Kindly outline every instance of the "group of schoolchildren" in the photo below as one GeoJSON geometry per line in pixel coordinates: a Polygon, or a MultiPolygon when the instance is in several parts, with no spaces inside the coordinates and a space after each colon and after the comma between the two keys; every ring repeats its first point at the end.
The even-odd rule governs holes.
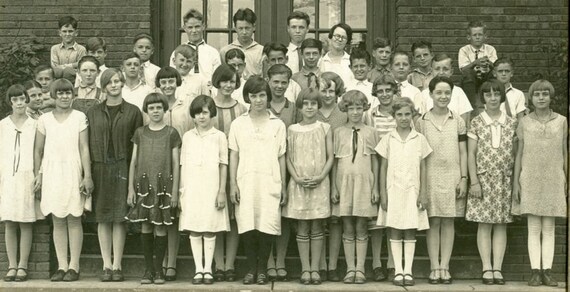
{"type": "Polygon", "coordinates": [[[449,284],[453,281],[449,268],[453,246],[455,217],[478,223],[477,244],[482,262],[482,284],[505,284],[501,269],[506,247],[506,228],[516,214],[528,219],[528,246],[532,275],[527,284],[557,286],[551,274],[554,251],[554,217],[566,217],[567,119],[549,109],[555,93],[552,84],[544,79],[533,82],[528,91],[532,112],[528,113],[523,92],[511,86],[514,62],[506,57],[498,58],[494,47],[485,43],[486,29],[480,21],[468,24],[468,44],[460,49],[458,62],[465,91],[451,81],[454,61],[444,53],[434,54],[430,42],[417,41],[409,53],[394,49],[390,41],[380,38],[374,42],[372,56],[361,47],[345,52],[352,39],[352,28],[343,22],[330,28],[328,53],[318,39],[304,39],[310,23],[309,15],[295,10],[286,21],[291,44],[269,43],[263,47],[252,39],[257,16],[248,8],[238,10],[233,19],[238,38],[219,52],[203,41],[204,16],[193,8],[184,16],[184,28],[190,41],[173,51],[170,66],[161,68],[149,62],[155,47],[151,36],[143,33],[134,38],[133,52],[124,57],[120,68],[105,67],[106,42],[97,36],[87,39],[86,48],[76,43],[77,20],[64,16],[58,24],[62,43],[51,47],[51,66],[37,66],[34,79],[8,88],[6,99],[14,111],[0,122],[0,217],[4,223],[9,267],[4,281],[25,281],[32,240],[32,223],[51,214],[58,267],[50,281],[77,281],[83,236],[82,220],[96,222],[103,263],[101,281],[124,281],[121,264],[127,231],[126,222],[140,222],[145,269],[141,284],[162,284],[176,279],[179,231],[188,233],[195,266],[194,285],[236,280],[235,259],[240,239],[246,256],[243,284],[288,280],[285,258],[290,235],[295,231],[302,271],[301,284],[319,284],[325,280],[361,284],[366,282],[365,263],[370,237],[374,281],[390,280],[397,286],[414,286],[413,265],[417,231],[425,230],[431,271],[427,282],[449,284]],[[385,267],[380,260],[383,233],[387,236],[388,260],[385,267]],[[343,275],[336,265],[342,245],[347,268],[343,275]]]}

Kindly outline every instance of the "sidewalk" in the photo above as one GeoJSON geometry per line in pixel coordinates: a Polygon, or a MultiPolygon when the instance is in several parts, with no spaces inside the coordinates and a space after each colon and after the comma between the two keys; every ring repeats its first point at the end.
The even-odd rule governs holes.
{"type": "Polygon", "coordinates": [[[53,283],[48,280],[31,280],[20,283],[10,282],[12,283],[0,282],[0,291],[40,291],[44,292],[69,291],[149,291],[153,290],[168,291],[276,291],[284,292],[301,291],[407,291],[497,291],[503,292],[514,291],[520,292],[525,291],[533,292],[538,291],[565,291],[566,283],[560,283],[558,288],[541,286],[537,287],[530,287],[524,282],[507,282],[505,286],[491,285],[483,285],[480,281],[472,280],[457,280],[451,285],[429,285],[425,279],[416,280],[416,286],[398,287],[386,282],[379,283],[371,282],[361,285],[349,285],[338,283],[326,282],[320,285],[301,285],[296,281],[271,283],[267,285],[242,285],[241,281],[217,283],[210,285],[192,285],[189,279],[183,279],[173,282],[169,282],[163,285],[141,285],[138,278],[129,278],[124,282],[113,282],[103,283],[94,277],[85,277],[76,282],[65,282],[53,283]]]}

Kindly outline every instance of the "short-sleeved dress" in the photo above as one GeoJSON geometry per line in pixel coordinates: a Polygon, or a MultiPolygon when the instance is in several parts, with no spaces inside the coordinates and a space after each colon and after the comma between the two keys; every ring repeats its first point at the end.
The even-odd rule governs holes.
{"type": "Polygon", "coordinates": [[[34,178],[33,166],[33,154],[34,142],[36,131],[36,121],[31,118],[27,118],[21,127],[17,127],[9,116],[0,121],[0,220],[4,221],[21,222],[33,222],[44,217],[40,210],[40,202],[35,199],[33,182],[34,178]]]}
{"type": "Polygon", "coordinates": [[[482,112],[471,121],[471,126],[468,133],[469,138],[477,141],[476,165],[478,181],[481,187],[481,197],[475,197],[470,194],[468,195],[465,220],[483,223],[497,224],[502,223],[509,223],[513,221],[511,212],[512,198],[512,178],[514,162],[514,157],[513,146],[516,139],[515,131],[517,123],[516,119],[510,118],[504,113],[494,122],[486,112],[482,112]]]}
{"type": "Polygon", "coordinates": [[[229,149],[239,153],[239,161],[236,178],[240,196],[240,202],[235,207],[237,226],[240,234],[253,230],[257,230],[267,234],[276,235],[281,235],[281,209],[280,205],[282,182],[278,158],[285,154],[286,148],[286,129],[283,122],[268,111],[270,115],[269,120],[261,126],[255,125],[247,113],[237,118],[231,125],[229,137],[229,149]]]}
{"type": "Polygon", "coordinates": [[[334,204],[332,210],[332,215],[339,217],[345,216],[368,217],[372,217],[377,216],[378,211],[378,207],[371,202],[372,195],[374,184],[374,175],[372,171],[372,159],[377,159],[374,148],[378,143],[378,136],[374,129],[368,126],[364,125],[359,129],[354,130],[346,124],[334,130],[334,153],[337,160],[336,187],[340,197],[339,204],[334,204]],[[353,146],[355,140],[353,135],[357,132],[356,149],[353,146]]]}
{"type": "Polygon", "coordinates": [[[433,152],[425,137],[414,130],[409,133],[405,140],[402,139],[395,129],[383,137],[375,149],[378,154],[388,161],[387,175],[386,180],[386,189],[388,197],[387,211],[379,207],[377,225],[401,230],[412,229],[422,230],[429,229],[429,222],[426,210],[420,210],[417,206],[417,201],[420,191],[420,162],[433,152]]]}
{"type": "Polygon", "coordinates": [[[180,163],[181,167],[181,182],[180,203],[181,211],[179,219],[179,229],[197,232],[218,232],[230,230],[228,209],[224,208],[219,211],[216,207],[216,200],[219,189],[220,177],[219,164],[228,165],[228,151],[226,134],[214,128],[202,133],[195,128],[185,133],[183,138],[180,163]]]}
{"type": "Polygon", "coordinates": [[[172,169],[172,149],[181,145],[181,140],[176,129],[170,126],[166,126],[159,130],[151,130],[148,125],[139,128],[136,130],[132,140],[137,146],[137,158],[134,179],[135,179],[136,205],[126,214],[126,219],[132,222],[147,222],[156,225],[171,225],[172,221],[175,217],[174,210],[171,210],[170,203],[173,184],[172,169]]]}
{"type": "Polygon", "coordinates": [[[447,115],[442,127],[434,123],[432,111],[429,111],[421,116],[417,121],[418,126],[416,130],[425,136],[434,152],[426,158],[427,185],[428,205],[428,217],[463,217],[465,213],[465,198],[457,199],[456,188],[461,179],[461,169],[460,162],[459,141],[466,141],[466,129],[464,121],[458,114],[450,110],[447,115]]]}
{"type": "Polygon", "coordinates": [[[87,129],[88,124],[85,114],[76,110],[72,110],[68,117],[61,122],[57,120],[52,112],[46,113],[39,117],[37,130],[45,136],[44,152],[41,169],[42,173],[41,208],[44,215],[52,214],[57,217],[62,218],[71,215],[75,217],[79,217],[83,214],[86,197],[80,194],[79,186],[82,179],[82,167],[79,146],[79,136],[81,132],[87,129]]]}
{"type": "Polygon", "coordinates": [[[566,118],[552,111],[549,120],[545,123],[538,121],[533,113],[522,118],[517,129],[517,137],[524,146],[522,156],[520,179],[520,215],[567,217],[567,204],[565,190],[566,179],[564,171],[564,157],[563,153],[564,133],[566,125],[566,118]]]}
{"type": "MultiPolygon", "coordinates": [[[[300,177],[306,177],[319,176],[322,172],[325,166],[327,160],[326,145],[326,136],[330,129],[330,125],[318,121],[309,125],[293,124],[288,129],[287,136],[288,158],[292,163],[296,173],[300,177]]],[[[328,174],[316,188],[306,188],[298,184],[294,179],[289,179],[288,190],[288,200],[287,205],[282,208],[282,216],[290,218],[303,220],[322,219],[330,217],[330,184],[328,174]]]]}

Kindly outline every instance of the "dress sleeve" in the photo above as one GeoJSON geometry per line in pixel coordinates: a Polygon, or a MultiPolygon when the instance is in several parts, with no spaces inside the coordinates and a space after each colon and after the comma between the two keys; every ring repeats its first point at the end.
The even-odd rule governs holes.
{"type": "Polygon", "coordinates": [[[469,129],[467,132],[467,137],[472,139],[474,140],[478,140],[478,122],[477,124],[478,119],[476,116],[475,118],[471,120],[470,124],[471,124],[469,129]]]}
{"type": "Polygon", "coordinates": [[[140,136],[143,129],[143,127],[140,127],[135,130],[135,131],[132,138],[131,137],[131,142],[132,142],[137,145],[141,144],[140,143],[140,136]]]}
{"type": "Polygon", "coordinates": [[[221,164],[228,165],[228,142],[226,137],[224,133],[223,132],[219,132],[218,138],[219,142],[219,163],[221,164]]]}
{"type": "Polygon", "coordinates": [[[47,115],[43,115],[39,117],[37,123],[37,131],[38,131],[45,136],[46,132],[45,129],[44,120],[47,115]]]}
{"type": "Polygon", "coordinates": [[[238,118],[232,122],[230,126],[230,129],[228,137],[228,147],[229,149],[234,151],[239,152],[239,146],[238,144],[236,134],[237,136],[237,131],[239,131],[239,123],[240,119],[238,118]]]}
{"type": "Polygon", "coordinates": [[[278,156],[280,157],[286,153],[286,132],[285,125],[281,120],[277,120],[279,121],[279,125],[277,129],[276,141],[278,148],[278,156]]]}
{"type": "Polygon", "coordinates": [[[379,142],[380,141],[379,137],[379,133],[372,128],[371,127],[367,127],[369,133],[370,133],[366,140],[365,145],[364,154],[370,155],[375,154],[376,154],[375,148],[379,142]]]}
{"type": "Polygon", "coordinates": [[[171,127],[172,133],[171,131],[170,138],[170,142],[171,148],[176,148],[177,146],[179,149],[182,143],[180,136],[177,130],[176,129],[171,127]]]}
{"type": "Polygon", "coordinates": [[[383,137],[377,145],[376,144],[375,150],[379,155],[386,159],[388,159],[389,151],[389,147],[388,147],[391,135],[388,133],[383,137]]]}
{"type": "Polygon", "coordinates": [[[76,111],[78,115],[77,119],[78,119],[79,128],[79,132],[83,132],[88,126],[88,120],[86,116],[83,112],[77,111],[76,111]]]}
{"type": "Polygon", "coordinates": [[[527,118],[528,117],[523,117],[518,124],[517,128],[516,129],[516,133],[515,133],[517,138],[519,142],[523,140],[524,138],[524,127],[525,121],[527,118]]]}
{"type": "Polygon", "coordinates": [[[421,144],[421,158],[424,159],[430,154],[434,151],[433,150],[429,144],[429,143],[425,137],[426,136],[424,136],[420,134],[421,144]]]}
{"type": "Polygon", "coordinates": [[[458,116],[457,119],[458,127],[458,135],[460,136],[464,135],[463,136],[467,134],[467,130],[466,127],[465,122],[462,118],[458,116]]]}

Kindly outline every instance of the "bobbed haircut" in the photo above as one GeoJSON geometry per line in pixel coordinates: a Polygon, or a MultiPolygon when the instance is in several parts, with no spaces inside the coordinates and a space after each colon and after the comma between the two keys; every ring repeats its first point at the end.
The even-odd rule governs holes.
{"type": "Polygon", "coordinates": [[[246,103],[251,104],[251,102],[249,98],[249,94],[256,94],[260,92],[265,91],[267,95],[267,105],[269,109],[272,98],[271,90],[269,85],[265,79],[258,75],[254,75],[249,78],[244,85],[243,90],[243,98],[246,103]]]}
{"type": "Polygon", "coordinates": [[[34,80],[27,80],[29,81],[25,81],[22,85],[25,87],[26,91],[27,91],[34,88],[42,89],[42,87],[40,83],[34,80]]]}
{"type": "Polygon", "coordinates": [[[349,106],[362,106],[364,111],[368,110],[370,108],[370,104],[368,102],[366,95],[359,90],[350,90],[343,95],[341,100],[338,105],[339,109],[343,112],[347,112],[349,106]]]}
{"type": "Polygon", "coordinates": [[[30,98],[25,87],[23,85],[19,84],[14,84],[9,87],[6,92],[6,97],[5,101],[7,105],[12,105],[11,100],[12,97],[15,97],[24,95],[25,97],[26,103],[30,103],[30,98]]]}
{"type": "Polygon", "coordinates": [[[69,80],[64,78],[59,78],[61,79],[56,79],[50,86],[50,94],[51,98],[55,99],[57,96],[57,92],[62,91],[69,91],[73,93],[74,89],[73,85],[69,80]]]}
{"type": "Polygon", "coordinates": [[[509,57],[500,57],[502,58],[498,58],[493,64],[493,68],[498,68],[496,67],[502,64],[506,64],[510,65],[513,70],[514,68],[514,61],[509,57]]]}
{"type": "Polygon", "coordinates": [[[136,35],[135,35],[133,39],[133,44],[135,44],[138,40],[142,39],[146,39],[150,41],[154,48],[154,40],[152,36],[150,34],[146,33],[140,33],[136,35]]]}
{"type": "Polygon", "coordinates": [[[323,72],[320,77],[320,79],[325,87],[320,87],[323,89],[329,88],[332,84],[331,81],[334,82],[335,86],[335,95],[338,97],[342,96],[346,91],[345,84],[344,86],[344,82],[342,79],[338,74],[331,71],[326,71],[328,72],[323,72]]]}
{"type": "Polygon", "coordinates": [[[328,39],[332,39],[334,32],[335,29],[340,27],[341,28],[346,32],[347,36],[347,45],[350,45],[352,40],[352,33],[353,35],[352,29],[348,24],[344,23],[337,23],[339,24],[335,24],[330,30],[328,35],[328,39]]]}
{"type": "Polygon", "coordinates": [[[394,51],[390,56],[390,65],[393,65],[394,61],[397,56],[406,56],[408,58],[408,62],[411,63],[410,60],[411,60],[410,56],[407,52],[397,49],[399,50],[394,51]]]}
{"type": "Polygon", "coordinates": [[[177,87],[181,86],[182,82],[181,76],[180,75],[177,70],[169,66],[167,66],[162,68],[158,71],[156,76],[155,83],[156,88],[160,88],[160,81],[161,79],[165,79],[176,78],[176,83],[177,87]]]}
{"type": "Polygon", "coordinates": [[[301,90],[295,102],[295,105],[297,109],[302,109],[304,101],[316,101],[318,105],[318,109],[322,107],[322,100],[323,96],[319,89],[315,88],[306,88],[301,90]]]}
{"type": "Polygon", "coordinates": [[[102,49],[105,51],[107,50],[107,46],[105,41],[103,38],[99,37],[92,37],[88,39],[86,43],[86,50],[89,51],[94,52],[100,49],[102,49]]]}
{"type": "Polygon", "coordinates": [[[548,90],[549,92],[550,97],[553,98],[555,93],[554,87],[553,87],[552,83],[544,79],[540,79],[535,81],[530,85],[528,92],[531,99],[532,101],[532,97],[535,91],[539,91],[548,90]]]}
{"type": "Polygon", "coordinates": [[[375,49],[389,47],[392,49],[392,43],[389,39],[385,38],[377,37],[374,41],[373,43],[372,50],[377,50],[375,49]]]}
{"type": "Polygon", "coordinates": [[[412,100],[408,97],[398,97],[393,100],[391,112],[392,116],[394,116],[396,111],[397,111],[403,108],[407,107],[411,108],[412,116],[415,116],[417,113],[415,106],[412,100]]]}
{"type": "Polygon", "coordinates": [[[183,20],[183,24],[185,24],[189,19],[194,18],[198,20],[203,23],[204,23],[204,18],[202,13],[195,9],[191,9],[184,15],[183,20]]]}
{"type": "Polygon", "coordinates": [[[63,26],[70,25],[74,28],[72,29],[77,29],[78,27],[78,22],[74,17],[70,16],[63,16],[65,17],[61,17],[58,22],[58,27],[60,30],[63,26]]]}
{"type": "Polygon", "coordinates": [[[307,27],[310,25],[310,18],[308,14],[304,12],[300,11],[293,11],[287,18],[287,25],[290,25],[290,20],[294,19],[305,20],[307,27]]]}
{"type": "Polygon", "coordinates": [[[286,55],[288,51],[287,47],[284,45],[280,43],[272,42],[268,42],[270,43],[266,43],[263,49],[263,54],[268,55],[272,51],[278,51],[283,52],[284,55],[286,55]]]}
{"type": "Polygon", "coordinates": [[[79,71],[84,63],[90,62],[96,65],[96,68],[99,73],[99,68],[100,64],[98,60],[94,57],[93,56],[85,55],[79,60],[77,68],[78,68],[78,72],[79,71]]]}
{"type": "Polygon", "coordinates": [[[389,85],[394,95],[398,93],[398,84],[394,78],[391,74],[383,74],[374,80],[374,81],[371,94],[376,97],[378,93],[377,91],[377,87],[381,85],[389,85]]]}
{"type": "Polygon", "coordinates": [[[431,54],[432,50],[432,44],[430,41],[424,40],[420,40],[415,42],[414,42],[411,47],[411,51],[412,55],[414,54],[416,49],[421,48],[427,48],[430,52],[431,54]]]}
{"type": "Polygon", "coordinates": [[[428,86],[430,94],[431,93],[432,93],[438,83],[447,83],[450,87],[452,91],[454,87],[454,85],[452,81],[449,77],[441,76],[435,76],[430,82],[428,86]]]}
{"type": "Polygon", "coordinates": [[[226,63],[230,60],[236,58],[238,58],[244,61],[245,63],[245,55],[242,50],[241,50],[237,48],[234,48],[227,51],[224,57],[225,57],[225,63],[226,63]]]}
{"type": "Polygon", "coordinates": [[[124,84],[125,82],[125,78],[121,71],[119,69],[113,68],[108,68],[108,69],[104,71],[101,75],[100,81],[101,87],[104,90],[114,76],[117,75],[122,83],[124,84]]]}
{"type": "Polygon", "coordinates": [[[292,70],[287,66],[283,64],[277,64],[273,65],[268,69],[267,74],[268,79],[270,79],[274,76],[277,75],[282,74],[286,75],[288,79],[290,79],[292,75],[292,70]]]}
{"type": "Polygon", "coordinates": [[[175,58],[178,53],[187,59],[195,59],[197,56],[196,50],[190,46],[185,44],[180,44],[182,45],[177,46],[175,50],[174,51],[174,56],[175,58]]]}
{"type": "Polygon", "coordinates": [[[151,104],[157,103],[161,103],[165,112],[169,109],[167,98],[161,93],[154,92],[149,94],[145,97],[143,104],[143,112],[148,114],[148,106],[151,104]]]}
{"type": "Polygon", "coordinates": [[[309,38],[304,40],[303,41],[300,48],[302,53],[307,48],[317,48],[320,54],[322,51],[323,46],[321,41],[313,38],[309,38]]]}
{"type": "Polygon", "coordinates": [[[204,95],[199,95],[191,102],[189,110],[189,113],[192,118],[195,118],[196,115],[202,112],[204,107],[207,107],[210,113],[210,118],[215,117],[217,114],[217,108],[214,101],[210,96],[204,95]]]}
{"type": "Polygon", "coordinates": [[[41,64],[34,68],[33,72],[34,76],[38,75],[41,72],[49,70],[51,73],[53,79],[54,72],[53,74],[53,70],[50,65],[46,64],[41,64]]]}
{"type": "Polygon", "coordinates": [[[492,90],[500,93],[500,101],[501,103],[506,101],[506,96],[505,89],[504,85],[497,80],[496,79],[492,79],[487,81],[486,81],[480,86],[479,91],[479,96],[482,103],[485,104],[486,102],[484,97],[484,93],[492,92],[490,91],[492,90]]]}
{"type": "Polygon", "coordinates": [[[350,55],[350,65],[352,66],[354,61],[358,59],[364,59],[369,66],[371,63],[371,56],[366,49],[358,48],[353,50],[352,51],[350,55]]]}
{"type": "Polygon", "coordinates": [[[256,14],[249,8],[239,8],[233,16],[233,21],[234,25],[237,25],[237,21],[245,21],[253,25],[255,25],[257,18],[256,14]]]}
{"type": "Polygon", "coordinates": [[[231,81],[233,77],[234,79],[235,77],[236,84],[236,88],[239,88],[241,85],[241,81],[235,68],[229,65],[225,64],[221,64],[221,65],[217,67],[212,76],[212,84],[215,88],[219,89],[220,87],[220,82],[231,81]]]}

